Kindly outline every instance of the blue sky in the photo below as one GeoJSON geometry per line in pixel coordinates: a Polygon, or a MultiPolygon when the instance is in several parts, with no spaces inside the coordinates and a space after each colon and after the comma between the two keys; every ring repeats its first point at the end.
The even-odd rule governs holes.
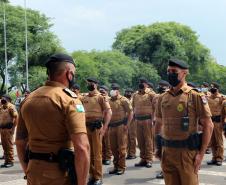
{"type": "MultiPolygon", "coordinates": [[[[225,14],[226,0],[27,0],[27,7],[37,10],[42,12],[52,19],[54,26],[52,29],[61,41],[63,46],[70,52],[76,50],[89,50],[93,49],[100,50],[106,50],[110,49],[115,37],[116,32],[117,32],[124,28],[139,24],[143,24],[147,25],[155,22],[170,21],[175,21],[189,26],[198,33],[200,41],[211,50],[211,53],[216,59],[218,63],[226,66],[226,54],[225,50],[226,38],[226,18],[225,14]]],[[[23,6],[25,0],[10,0],[11,4],[23,6]]]]}

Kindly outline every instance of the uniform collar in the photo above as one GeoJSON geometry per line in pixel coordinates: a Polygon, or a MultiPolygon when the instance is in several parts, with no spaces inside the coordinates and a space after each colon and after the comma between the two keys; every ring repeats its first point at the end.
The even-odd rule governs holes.
{"type": "Polygon", "coordinates": [[[100,94],[100,93],[96,88],[94,91],[90,91],[89,94],[89,96],[94,96],[98,94],[100,94]]]}
{"type": "Polygon", "coordinates": [[[189,93],[191,91],[192,87],[188,86],[186,82],[179,90],[177,93],[174,93],[172,86],[169,90],[170,91],[166,91],[169,93],[174,96],[176,96],[183,93],[189,93]]]}
{"type": "Polygon", "coordinates": [[[116,97],[111,97],[111,100],[114,101],[121,99],[122,97],[123,96],[119,95],[116,97]]]}
{"type": "Polygon", "coordinates": [[[211,93],[211,97],[215,98],[220,97],[221,97],[221,93],[220,95],[219,91],[216,95],[211,93]]]}
{"type": "Polygon", "coordinates": [[[146,94],[150,92],[150,89],[149,88],[145,88],[144,93],[139,91],[137,92],[140,94],[146,94]]]}
{"type": "Polygon", "coordinates": [[[45,85],[47,86],[58,87],[66,88],[66,86],[59,82],[53,81],[46,81],[45,85]]]}

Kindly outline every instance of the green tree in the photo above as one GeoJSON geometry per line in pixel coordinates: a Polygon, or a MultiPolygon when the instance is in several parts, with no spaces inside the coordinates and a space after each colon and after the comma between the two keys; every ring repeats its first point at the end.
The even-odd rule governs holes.
{"type": "Polygon", "coordinates": [[[151,64],[144,64],[137,60],[133,60],[122,53],[117,51],[104,51],[100,52],[96,51],[89,52],[81,51],[77,51],[72,54],[76,61],[77,71],[77,83],[81,84],[82,91],[86,91],[86,84],[85,79],[90,76],[93,76],[99,79],[100,83],[106,85],[110,87],[111,83],[116,82],[122,87],[122,90],[129,87],[136,89],[137,87],[138,78],[142,76],[146,77],[146,78],[155,83],[161,78],[157,74],[157,72],[151,64]]]}
{"type": "MultiPolygon", "coordinates": [[[[9,78],[11,87],[25,82],[25,31],[24,12],[24,8],[17,6],[13,6],[7,3],[6,7],[6,11],[7,49],[8,62],[10,78],[9,78]]],[[[53,53],[63,50],[58,39],[50,30],[52,26],[49,18],[37,11],[27,9],[27,17],[28,39],[28,54],[29,67],[36,66],[43,66],[48,57],[53,53]]],[[[4,43],[3,26],[1,26],[0,29],[0,80],[2,84],[0,88],[0,94],[4,93],[5,83],[5,75],[4,71],[5,67],[4,58],[4,43]]],[[[3,25],[3,13],[1,7],[0,16],[0,24],[3,25]]]]}
{"type": "Polygon", "coordinates": [[[166,79],[166,70],[168,59],[172,57],[176,57],[182,59],[188,63],[190,67],[192,73],[196,73],[200,67],[206,64],[210,59],[210,54],[209,50],[198,41],[198,37],[196,33],[189,27],[178,23],[172,22],[167,22],[163,23],[155,23],[151,25],[147,26],[139,25],[128,29],[124,29],[118,33],[112,47],[126,54],[126,55],[136,59],[136,58],[145,63],[152,63],[157,70],[160,76],[166,79]]]}

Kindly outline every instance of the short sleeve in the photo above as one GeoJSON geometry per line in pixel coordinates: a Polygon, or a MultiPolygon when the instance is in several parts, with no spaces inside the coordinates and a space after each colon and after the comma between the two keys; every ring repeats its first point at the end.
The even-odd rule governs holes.
{"type": "Polygon", "coordinates": [[[16,140],[23,140],[27,138],[28,138],[28,133],[24,120],[23,120],[21,112],[20,112],[18,117],[18,121],[16,133],[16,140]]]}
{"type": "Polygon", "coordinates": [[[69,134],[87,133],[85,122],[85,111],[83,106],[80,100],[76,99],[77,100],[73,100],[68,103],[66,111],[66,126],[69,134]]]}
{"type": "Polygon", "coordinates": [[[157,99],[157,100],[155,108],[155,113],[154,117],[158,118],[162,118],[161,105],[162,100],[162,96],[160,95],[157,99]]]}
{"type": "Polygon", "coordinates": [[[125,98],[123,98],[122,103],[124,110],[128,113],[129,113],[133,110],[132,107],[132,106],[129,100],[125,98]]]}
{"type": "Polygon", "coordinates": [[[102,111],[109,109],[111,109],[108,98],[105,96],[99,95],[99,102],[102,109],[102,111]]]}
{"type": "Polygon", "coordinates": [[[10,115],[14,118],[18,116],[17,109],[16,111],[15,105],[14,107],[10,107],[9,110],[10,115]]]}
{"type": "Polygon", "coordinates": [[[210,117],[212,116],[208,103],[208,101],[205,95],[201,94],[198,94],[196,99],[196,110],[199,118],[205,118],[210,117]]]}

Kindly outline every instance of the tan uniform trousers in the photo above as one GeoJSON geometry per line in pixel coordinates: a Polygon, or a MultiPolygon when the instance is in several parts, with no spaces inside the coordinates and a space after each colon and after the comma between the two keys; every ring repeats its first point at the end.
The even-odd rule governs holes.
{"type": "Polygon", "coordinates": [[[94,178],[96,180],[102,179],[102,141],[100,137],[100,129],[96,129],[93,131],[90,130],[88,126],[87,128],[87,132],[90,145],[91,150],[90,153],[91,154],[90,161],[90,178],[94,178]]]}
{"type": "Polygon", "coordinates": [[[197,151],[190,151],[187,149],[164,148],[163,148],[162,155],[161,165],[163,172],[165,183],[167,185],[197,185],[199,184],[198,179],[198,175],[194,173],[194,162],[197,151]]]}
{"type": "Polygon", "coordinates": [[[127,139],[127,131],[124,130],[124,125],[119,125],[121,126],[113,127],[109,127],[109,132],[111,147],[112,152],[114,159],[113,158],[114,167],[115,169],[124,170],[125,170],[126,166],[125,161],[126,161],[126,157],[127,139]]]}
{"type": "Polygon", "coordinates": [[[224,159],[223,152],[224,152],[223,135],[223,128],[221,123],[212,122],[214,123],[214,127],[211,139],[211,145],[212,153],[213,155],[212,160],[221,161],[225,160],[224,159]]]}
{"type": "Polygon", "coordinates": [[[128,151],[128,155],[131,156],[136,156],[136,146],[137,130],[137,125],[135,120],[133,120],[130,124],[128,130],[128,145],[127,147],[128,151]]]}
{"type": "Polygon", "coordinates": [[[28,165],[27,174],[27,185],[70,185],[69,177],[67,176],[66,172],[61,171],[59,168],[59,164],[57,163],[52,163],[39,160],[30,160],[28,165]]]}
{"type": "Polygon", "coordinates": [[[15,129],[15,127],[14,127],[10,129],[0,129],[1,136],[1,140],[4,153],[4,158],[6,163],[12,163],[14,160],[14,155],[13,144],[14,140],[13,142],[13,137],[15,129]]]}
{"type": "Polygon", "coordinates": [[[137,125],[137,134],[138,146],[140,150],[140,157],[142,161],[151,162],[153,161],[153,139],[152,124],[150,119],[146,119],[148,120],[141,120],[143,121],[137,120],[136,119],[137,125]]]}
{"type": "Polygon", "coordinates": [[[106,131],[106,132],[103,138],[102,145],[102,156],[103,160],[111,160],[112,153],[111,151],[110,140],[109,135],[109,131],[106,131]]]}

